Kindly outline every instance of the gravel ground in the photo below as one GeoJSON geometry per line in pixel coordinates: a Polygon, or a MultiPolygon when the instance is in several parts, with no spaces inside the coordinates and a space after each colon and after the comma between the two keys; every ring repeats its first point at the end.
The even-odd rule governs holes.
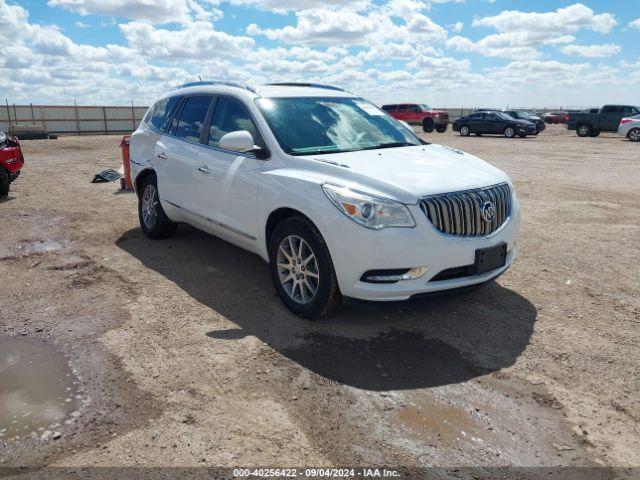
{"type": "Polygon", "coordinates": [[[12,441],[0,439],[0,466],[348,466],[593,466],[640,467],[640,194],[640,147],[611,135],[582,139],[554,125],[538,137],[510,140],[499,137],[460,137],[452,133],[427,135],[428,139],[471,152],[505,170],[514,181],[522,207],[522,231],[517,262],[497,283],[458,298],[389,304],[351,303],[337,317],[317,323],[302,321],[283,308],[270,283],[267,267],[260,259],[229,244],[184,225],[172,240],[150,242],[138,229],[135,195],[118,191],[117,183],[89,184],[94,173],[118,165],[120,155],[117,137],[64,137],[57,140],[24,142],[25,170],[1,205],[0,268],[4,293],[0,298],[0,334],[47,342],[68,359],[87,402],[78,415],[61,426],[59,439],[42,441],[36,434],[12,441]]]}

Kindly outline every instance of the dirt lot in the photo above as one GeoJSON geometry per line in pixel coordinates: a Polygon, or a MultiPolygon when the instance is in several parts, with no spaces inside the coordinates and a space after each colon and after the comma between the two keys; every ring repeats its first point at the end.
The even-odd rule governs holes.
{"type": "Polygon", "coordinates": [[[153,242],[143,237],[138,227],[135,195],[119,192],[117,183],[89,184],[94,172],[117,166],[120,155],[117,137],[72,137],[23,143],[27,165],[7,200],[0,204],[0,279],[0,338],[55,348],[68,361],[71,374],[52,366],[52,374],[74,379],[78,405],[58,415],[56,440],[26,426],[18,438],[0,435],[0,466],[358,466],[640,466],[640,147],[611,135],[582,139],[555,125],[536,138],[516,139],[430,134],[429,139],[471,152],[505,170],[515,182],[523,213],[519,260],[498,282],[467,296],[452,299],[390,304],[349,304],[338,317],[314,324],[288,314],[274,293],[266,266],[259,258],[184,225],[172,240],[153,242]]]}

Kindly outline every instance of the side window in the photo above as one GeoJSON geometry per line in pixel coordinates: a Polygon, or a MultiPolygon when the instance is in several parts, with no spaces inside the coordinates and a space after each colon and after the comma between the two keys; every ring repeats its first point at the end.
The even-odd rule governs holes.
{"type": "Polygon", "coordinates": [[[171,97],[165,98],[156,103],[150,113],[149,123],[157,130],[164,130],[167,122],[173,110],[178,103],[181,97],[179,96],[175,96],[171,97]]]}
{"type": "Polygon", "coordinates": [[[623,116],[633,116],[637,114],[637,112],[635,108],[631,107],[624,107],[623,106],[622,111],[623,116]]]}
{"type": "Polygon", "coordinates": [[[483,114],[479,113],[476,113],[469,115],[468,119],[471,120],[480,120],[483,118],[483,114]]]}
{"type": "Polygon", "coordinates": [[[602,113],[617,113],[618,109],[618,107],[609,105],[610,106],[606,106],[602,109],[602,113]]]}
{"type": "Polygon", "coordinates": [[[187,98],[181,111],[179,121],[176,122],[174,135],[180,138],[192,141],[199,142],[208,110],[212,100],[212,96],[193,96],[187,98]]]}
{"type": "Polygon", "coordinates": [[[406,105],[399,105],[398,107],[398,111],[401,112],[407,112],[408,110],[408,105],[404,104],[406,105]]]}
{"type": "Polygon", "coordinates": [[[382,106],[382,109],[387,112],[393,112],[396,110],[396,106],[394,105],[386,105],[382,106]]]}
{"type": "Polygon", "coordinates": [[[419,113],[421,111],[419,106],[417,105],[410,105],[408,111],[414,113],[419,113]]]}
{"type": "Polygon", "coordinates": [[[260,146],[264,146],[262,139],[246,108],[239,100],[228,97],[222,97],[218,100],[211,124],[208,142],[209,146],[219,147],[219,140],[226,134],[234,131],[245,130],[250,132],[253,137],[256,144],[260,146]]]}

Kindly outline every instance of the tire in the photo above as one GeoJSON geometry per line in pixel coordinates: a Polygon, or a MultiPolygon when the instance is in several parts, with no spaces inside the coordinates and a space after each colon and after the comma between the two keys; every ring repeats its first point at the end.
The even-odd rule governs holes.
{"type": "Polygon", "coordinates": [[[423,131],[427,133],[429,133],[433,132],[434,128],[435,128],[433,120],[430,118],[424,118],[422,122],[423,131]]]}
{"type": "Polygon", "coordinates": [[[281,300],[290,311],[303,318],[314,320],[330,315],[338,309],[342,302],[342,298],[328,247],[319,231],[308,219],[301,217],[290,217],[277,225],[269,241],[269,253],[271,277],[275,288],[281,300]],[[306,266],[303,260],[312,257],[313,257],[306,266]],[[298,253],[302,248],[302,254],[298,253]]]}
{"type": "Polygon", "coordinates": [[[523,133],[517,135],[521,138],[526,138],[527,136],[527,134],[521,134],[523,133]]]}
{"type": "Polygon", "coordinates": [[[466,125],[462,125],[460,128],[459,132],[461,136],[469,136],[471,132],[470,129],[470,127],[466,125]]]}
{"type": "Polygon", "coordinates": [[[628,132],[627,137],[630,141],[635,142],[640,142],[640,128],[633,128],[628,132]]]}
{"type": "Polygon", "coordinates": [[[10,188],[10,185],[9,176],[6,170],[2,167],[0,167],[0,199],[8,196],[10,188]]]}
{"type": "Polygon", "coordinates": [[[166,215],[159,200],[158,193],[157,181],[155,173],[144,178],[141,183],[138,205],[139,220],[142,230],[147,237],[154,239],[168,238],[174,234],[177,228],[177,224],[169,219],[166,215]]]}
{"type": "Polygon", "coordinates": [[[480,137],[482,136],[482,133],[476,133],[473,135],[480,137]]]}
{"type": "Polygon", "coordinates": [[[504,136],[507,138],[514,138],[516,134],[516,131],[514,127],[506,127],[504,131],[504,136]]]}
{"type": "Polygon", "coordinates": [[[594,130],[596,131],[592,131],[589,136],[594,138],[599,136],[601,132],[598,130],[594,130]]]}
{"type": "Polygon", "coordinates": [[[448,124],[443,124],[445,125],[439,125],[436,127],[436,131],[439,133],[444,133],[446,132],[448,128],[448,124]]]}
{"type": "Polygon", "coordinates": [[[591,135],[591,131],[592,131],[591,127],[588,125],[579,125],[576,130],[577,135],[580,137],[587,137],[591,135]]]}

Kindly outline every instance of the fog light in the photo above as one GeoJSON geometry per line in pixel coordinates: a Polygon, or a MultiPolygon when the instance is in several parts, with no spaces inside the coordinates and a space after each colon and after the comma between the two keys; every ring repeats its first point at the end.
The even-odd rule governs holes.
{"type": "Polygon", "coordinates": [[[395,283],[399,281],[414,280],[424,276],[429,269],[429,267],[415,267],[410,269],[379,270],[372,270],[364,274],[361,279],[362,281],[372,283],[395,283]]]}

